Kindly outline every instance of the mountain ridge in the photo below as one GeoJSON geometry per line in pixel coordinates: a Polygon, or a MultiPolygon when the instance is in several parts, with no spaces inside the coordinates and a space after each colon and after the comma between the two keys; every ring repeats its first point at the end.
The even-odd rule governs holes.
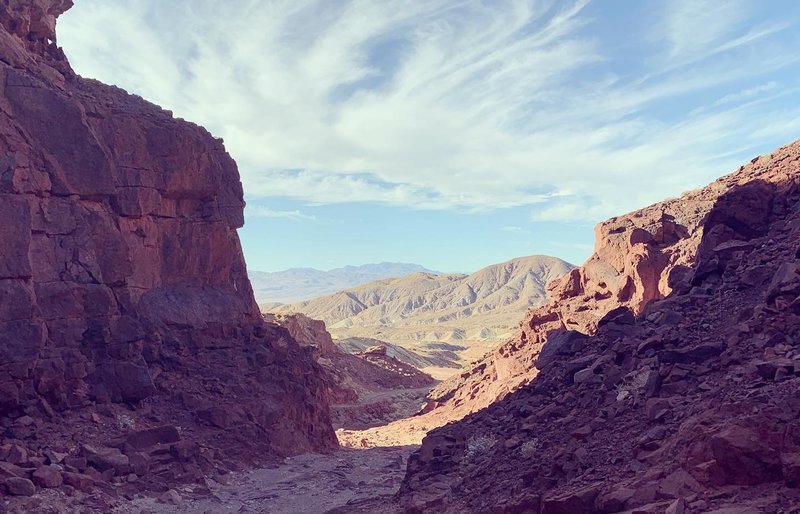
{"type": "Polygon", "coordinates": [[[253,270],[248,271],[258,305],[273,305],[298,302],[333,293],[337,291],[375,280],[419,272],[437,273],[418,264],[385,261],[378,263],[369,263],[361,265],[351,265],[325,270],[308,267],[297,267],[275,272],[268,272],[253,270]]]}
{"type": "Polygon", "coordinates": [[[573,265],[555,257],[534,255],[517,258],[485,267],[471,274],[436,274],[429,272],[419,272],[401,277],[382,279],[319,298],[274,308],[277,313],[300,312],[310,317],[324,321],[335,338],[370,337],[397,344],[405,344],[416,348],[431,343],[449,341],[465,341],[486,342],[501,341],[517,328],[518,321],[528,308],[542,304],[546,298],[545,284],[575,269],[573,265]]]}

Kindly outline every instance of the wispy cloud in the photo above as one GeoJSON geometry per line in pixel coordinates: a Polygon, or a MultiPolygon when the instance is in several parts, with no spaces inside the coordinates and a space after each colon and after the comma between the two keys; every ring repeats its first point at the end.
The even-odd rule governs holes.
{"type": "Polygon", "coordinates": [[[248,206],[246,211],[249,216],[268,218],[280,218],[298,221],[305,220],[316,220],[315,216],[302,213],[298,210],[274,210],[264,206],[257,206],[248,206]]]}
{"type": "Polygon", "coordinates": [[[527,230],[522,227],[518,226],[504,226],[499,228],[500,231],[516,233],[521,233],[528,232],[527,230]]]}
{"type": "Polygon", "coordinates": [[[223,138],[239,164],[249,197],[287,197],[310,203],[376,202],[413,208],[477,210],[531,206],[534,220],[596,220],[698,185],[735,166],[742,152],[793,137],[796,123],[785,103],[753,101],[778,92],[759,85],[797,86],[777,76],[798,70],[799,45],[791,16],[766,16],[757,1],[664,0],[655,21],[642,12],[638,21],[648,34],[606,35],[602,28],[615,15],[585,1],[508,0],[480,1],[253,0],[164,2],[155,1],[83,0],[60,22],[60,41],[79,73],[120,85],[204,125],[223,138]]]}
{"type": "Polygon", "coordinates": [[[665,6],[661,31],[669,46],[669,56],[675,59],[698,54],[702,55],[725,44],[725,40],[730,40],[731,33],[748,17],[749,11],[756,5],[746,0],[731,0],[724,2],[712,0],[671,0],[665,6]]]}
{"type": "Polygon", "coordinates": [[[760,96],[766,92],[774,91],[779,87],[778,83],[774,81],[772,81],[753,87],[747,88],[737,92],[727,94],[712,103],[710,107],[715,107],[728,104],[739,103],[744,100],[755,98],[760,96]]]}

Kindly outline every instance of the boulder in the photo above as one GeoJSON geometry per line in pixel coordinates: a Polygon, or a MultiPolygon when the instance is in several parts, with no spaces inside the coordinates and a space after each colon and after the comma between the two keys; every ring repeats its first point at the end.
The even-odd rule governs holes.
{"type": "Polygon", "coordinates": [[[598,327],[610,324],[627,325],[633,325],[635,321],[635,317],[632,311],[627,306],[621,306],[611,310],[600,319],[597,324],[598,327]]]}
{"type": "Polygon", "coordinates": [[[78,473],[62,472],[63,483],[83,492],[92,492],[94,485],[94,481],[89,475],[78,473]]]}
{"type": "Polygon", "coordinates": [[[770,446],[762,435],[757,432],[757,427],[746,427],[738,425],[732,425],[723,429],[711,436],[709,444],[724,484],[753,485],[782,479],[782,466],[779,454],[774,448],[770,446]]]}
{"type": "Polygon", "coordinates": [[[230,410],[220,407],[214,406],[196,412],[197,419],[206,424],[222,429],[226,429],[230,425],[232,417],[230,410]]]}
{"type": "Polygon", "coordinates": [[[593,381],[597,376],[592,369],[587,368],[579,371],[574,374],[573,379],[574,382],[579,384],[581,383],[585,383],[593,381]]]}
{"type": "Polygon", "coordinates": [[[659,362],[664,363],[697,364],[705,361],[709,359],[720,355],[726,349],[727,345],[723,342],[711,343],[701,344],[688,349],[672,350],[664,350],[658,353],[659,362]]]}
{"type": "Polygon", "coordinates": [[[111,448],[95,447],[88,445],[82,445],[82,455],[86,458],[87,462],[101,472],[112,470],[118,475],[123,475],[130,472],[130,462],[129,457],[125,455],[117,448],[111,448]]]}
{"type": "Polygon", "coordinates": [[[591,485],[575,491],[566,492],[553,496],[545,496],[542,501],[541,514],[591,514],[595,512],[594,504],[599,492],[599,487],[595,485],[591,485]]]}
{"type": "Polygon", "coordinates": [[[6,462],[0,462],[0,479],[5,478],[10,478],[14,477],[23,478],[28,478],[28,471],[16,465],[6,462]]]}
{"type": "Polygon", "coordinates": [[[768,300],[772,301],[779,296],[784,295],[789,295],[795,298],[800,292],[800,262],[783,262],[775,273],[767,291],[767,296],[768,300]]]}
{"type": "Polygon", "coordinates": [[[183,501],[181,496],[175,489],[170,489],[159,496],[158,501],[161,503],[172,505],[180,505],[183,501]]]}
{"type": "Polygon", "coordinates": [[[543,369],[549,365],[558,358],[573,355],[579,351],[584,345],[588,338],[585,334],[576,331],[566,330],[559,330],[548,334],[546,342],[539,353],[536,363],[536,368],[543,369]]]}
{"type": "Polygon", "coordinates": [[[686,510],[686,502],[684,498],[679,498],[672,502],[666,509],[665,514],[685,514],[686,510]]]}
{"type": "Polygon", "coordinates": [[[180,434],[175,426],[169,425],[162,426],[131,432],[127,434],[121,444],[127,448],[131,448],[134,451],[138,451],[152,447],[161,444],[168,444],[177,442],[181,439],[180,434]]]}
{"type": "Polygon", "coordinates": [[[9,494],[15,496],[33,496],[36,492],[36,488],[33,482],[29,479],[16,477],[5,479],[5,485],[9,494]]]}
{"type": "Polygon", "coordinates": [[[595,506],[598,511],[602,513],[615,513],[624,510],[626,503],[633,497],[636,492],[635,490],[624,486],[618,486],[598,496],[595,503],[595,506]]]}
{"type": "Polygon", "coordinates": [[[787,358],[776,358],[768,361],[757,361],[753,363],[757,371],[758,375],[767,380],[774,380],[778,374],[779,370],[783,370],[788,374],[794,374],[795,365],[795,361],[787,358]]]}
{"type": "Polygon", "coordinates": [[[79,471],[85,471],[88,465],[86,457],[67,455],[63,460],[64,465],[68,468],[72,468],[79,471]]]}
{"type": "Polygon", "coordinates": [[[60,486],[63,482],[63,481],[60,471],[56,468],[52,466],[41,466],[33,473],[32,477],[35,484],[43,488],[55,488],[60,486]]]}
{"type": "Polygon", "coordinates": [[[149,457],[145,454],[141,453],[133,453],[129,455],[131,472],[138,476],[143,476],[147,474],[150,468],[150,461],[149,457]]]}
{"type": "Polygon", "coordinates": [[[19,465],[28,464],[28,454],[27,449],[19,445],[13,444],[9,446],[7,456],[5,460],[10,463],[19,465]]]}

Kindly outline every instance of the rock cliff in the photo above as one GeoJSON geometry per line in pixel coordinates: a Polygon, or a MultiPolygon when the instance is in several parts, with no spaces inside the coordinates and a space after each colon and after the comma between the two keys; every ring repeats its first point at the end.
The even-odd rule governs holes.
{"type": "Polygon", "coordinates": [[[731,185],[724,180],[683,195],[598,224],[595,229],[596,239],[594,254],[580,267],[573,269],[547,285],[547,304],[529,310],[516,335],[459,374],[444,382],[431,392],[430,401],[441,409],[454,411],[451,420],[482,409],[533,379],[538,372],[537,361],[541,347],[552,331],[568,331],[576,337],[595,332],[601,319],[609,313],[621,308],[623,312],[641,313],[650,301],[667,297],[678,283],[685,280],[694,262],[703,233],[703,223],[717,200],[731,185]]]}
{"type": "Polygon", "coordinates": [[[311,352],[300,347],[284,328],[264,325],[252,294],[236,230],[243,225],[243,194],[237,168],[220,141],[201,128],[120,89],[76,76],[55,41],[55,18],[73,4],[70,0],[4,0],[0,5],[0,257],[0,427],[6,430],[3,442],[27,448],[32,464],[52,445],[59,452],[77,451],[78,445],[110,437],[103,416],[113,425],[123,416],[142,429],[154,424],[182,427],[196,454],[206,452],[206,467],[336,446],[326,404],[315,397],[322,387],[311,352]],[[225,458],[213,452],[227,447],[225,458]],[[96,413],[98,404],[110,406],[96,413]]]}
{"type": "MultiPolygon", "coordinates": [[[[757,159],[706,188],[599,225],[597,252],[581,269],[553,284],[551,304],[528,314],[521,334],[466,378],[476,384],[480,375],[487,384],[499,378],[499,359],[512,359],[523,384],[502,400],[457,422],[430,433],[410,462],[400,498],[407,512],[526,512],[546,514],[722,512],[789,512],[800,503],[799,385],[800,291],[800,145],[799,141],[757,159]]],[[[469,401],[469,395],[456,386],[447,402],[469,401]]],[[[476,387],[478,399],[490,389],[476,387]]]]}
{"type": "Polygon", "coordinates": [[[326,395],[331,405],[333,424],[335,428],[362,428],[413,415],[424,401],[424,395],[435,383],[432,377],[409,365],[389,355],[385,346],[376,346],[355,354],[346,353],[334,343],[323,322],[300,314],[280,315],[266,314],[265,318],[287,329],[294,339],[302,345],[312,349],[318,363],[325,372],[323,377],[326,395]]]}

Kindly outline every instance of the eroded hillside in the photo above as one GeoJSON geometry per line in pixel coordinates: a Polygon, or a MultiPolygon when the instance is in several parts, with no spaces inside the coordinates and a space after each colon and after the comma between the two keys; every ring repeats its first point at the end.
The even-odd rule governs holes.
{"type": "Polygon", "coordinates": [[[493,360],[511,361],[520,372],[508,382],[516,391],[489,407],[427,435],[419,452],[412,456],[400,498],[406,512],[533,512],[542,514],[612,512],[708,512],[725,507],[732,512],[789,512],[800,503],[798,475],[800,406],[797,401],[800,367],[795,341],[800,337],[798,251],[800,232],[800,142],[758,159],[706,188],[598,226],[598,252],[581,269],[554,284],[551,304],[528,314],[522,333],[453,387],[446,403],[494,396],[487,388],[473,385],[505,380],[493,360]]]}
{"type": "MultiPolygon", "coordinates": [[[[542,256],[530,256],[487,267],[470,275],[442,275],[430,273],[417,273],[403,277],[377,281],[321,298],[275,308],[278,313],[299,312],[313,318],[323,320],[334,337],[338,339],[357,337],[378,339],[409,348],[426,357],[436,358],[441,343],[463,346],[463,350],[457,350],[458,364],[463,364],[479,357],[498,343],[508,338],[518,327],[518,319],[528,308],[544,303],[546,299],[545,287],[548,282],[569,272],[573,267],[560,259],[542,256]]],[[[443,369],[423,368],[428,371],[450,375],[453,371],[446,365],[443,369]]]]}
{"type": "Polygon", "coordinates": [[[323,322],[311,319],[301,314],[267,315],[266,319],[285,327],[296,341],[302,345],[313,349],[317,362],[325,372],[323,378],[330,402],[333,426],[338,429],[363,429],[414,415],[424,402],[427,394],[436,382],[433,378],[411,365],[397,359],[390,354],[385,346],[370,346],[352,354],[344,351],[333,341],[323,322]]]}

